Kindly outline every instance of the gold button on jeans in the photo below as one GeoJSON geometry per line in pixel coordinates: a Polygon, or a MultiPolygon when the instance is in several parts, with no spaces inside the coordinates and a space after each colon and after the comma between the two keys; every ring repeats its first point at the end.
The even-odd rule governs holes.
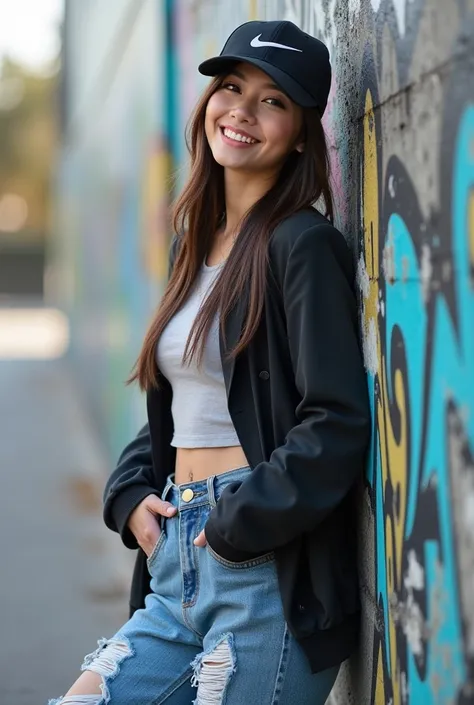
{"type": "Polygon", "coordinates": [[[190,502],[194,495],[193,489],[188,488],[184,490],[182,494],[182,500],[186,502],[190,502]]]}

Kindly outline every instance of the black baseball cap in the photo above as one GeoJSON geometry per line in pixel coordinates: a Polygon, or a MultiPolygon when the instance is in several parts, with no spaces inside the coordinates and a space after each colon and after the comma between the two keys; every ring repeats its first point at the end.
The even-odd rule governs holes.
{"type": "Polygon", "coordinates": [[[197,67],[202,75],[214,76],[229,70],[232,64],[238,61],[250,62],[268,74],[294,102],[304,107],[318,107],[321,117],[325,110],[331,83],[331,68],[328,49],[323,42],[301,30],[298,26],[289,21],[249,21],[236,28],[228,38],[219,56],[207,59],[197,67]]]}

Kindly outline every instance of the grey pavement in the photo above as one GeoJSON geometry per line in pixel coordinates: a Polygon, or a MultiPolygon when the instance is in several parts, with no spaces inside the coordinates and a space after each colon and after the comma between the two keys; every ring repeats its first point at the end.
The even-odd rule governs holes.
{"type": "Polygon", "coordinates": [[[111,636],[127,618],[127,597],[134,554],[123,547],[118,536],[105,528],[101,516],[101,492],[109,467],[96,434],[82,406],[66,361],[0,361],[0,583],[0,705],[42,705],[64,693],[79,674],[84,655],[96,649],[98,638],[111,636]]]}

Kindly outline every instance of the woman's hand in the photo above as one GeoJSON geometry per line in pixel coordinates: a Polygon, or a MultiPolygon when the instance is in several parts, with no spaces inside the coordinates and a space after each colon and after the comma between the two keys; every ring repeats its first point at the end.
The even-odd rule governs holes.
{"type": "Polygon", "coordinates": [[[128,523],[128,527],[134,535],[139,545],[149,558],[159,538],[161,531],[157,517],[159,515],[170,517],[176,513],[177,509],[170,503],[162,500],[154,494],[150,494],[144,498],[131,514],[128,523]]]}

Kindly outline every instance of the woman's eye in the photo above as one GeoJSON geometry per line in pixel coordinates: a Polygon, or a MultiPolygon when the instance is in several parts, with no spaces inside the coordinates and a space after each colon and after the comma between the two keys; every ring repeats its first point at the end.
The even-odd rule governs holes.
{"type": "Polygon", "coordinates": [[[234,92],[239,90],[237,85],[230,82],[226,82],[222,84],[222,85],[223,88],[227,88],[233,91],[234,92]]]}
{"type": "Polygon", "coordinates": [[[265,100],[267,101],[265,102],[273,101],[268,104],[278,107],[283,108],[285,107],[283,103],[279,99],[275,98],[269,98],[265,100]]]}
{"type": "MultiPolygon", "coordinates": [[[[232,92],[240,92],[240,88],[238,85],[228,81],[225,81],[221,86],[221,88],[229,90],[232,92]]],[[[285,107],[284,103],[280,99],[276,98],[269,98],[264,101],[270,105],[284,109],[285,107]]]]}

